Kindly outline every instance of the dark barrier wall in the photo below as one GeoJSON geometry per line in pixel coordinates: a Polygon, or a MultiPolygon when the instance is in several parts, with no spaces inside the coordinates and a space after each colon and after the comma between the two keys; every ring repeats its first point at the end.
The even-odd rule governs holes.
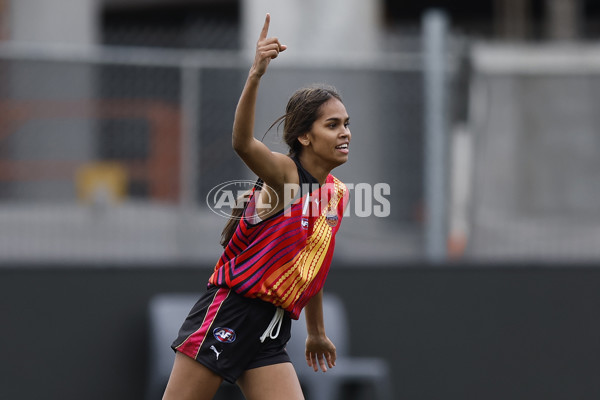
{"type": "MultiPolygon", "coordinates": [[[[600,392],[600,269],[584,267],[488,266],[400,267],[333,267],[325,290],[339,294],[350,308],[351,346],[354,355],[385,357],[391,363],[396,399],[545,399],[599,399],[600,392]]],[[[203,290],[210,268],[175,267],[155,268],[116,268],[0,267],[1,328],[0,333],[0,399],[143,399],[146,365],[146,306],[151,295],[162,292],[203,290]]]]}

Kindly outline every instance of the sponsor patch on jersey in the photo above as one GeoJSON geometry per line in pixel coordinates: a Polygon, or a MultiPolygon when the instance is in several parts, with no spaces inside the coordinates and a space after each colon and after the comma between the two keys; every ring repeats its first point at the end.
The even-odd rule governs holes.
{"type": "Polygon", "coordinates": [[[336,212],[328,212],[326,216],[326,220],[327,224],[331,227],[335,227],[338,224],[339,218],[336,212]]]}
{"type": "Polygon", "coordinates": [[[309,218],[303,217],[301,221],[301,225],[303,229],[308,229],[309,224],[308,219],[309,218]]]}
{"type": "Polygon", "coordinates": [[[236,338],[236,334],[234,330],[229,328],[223,327],[218,327],[213,330],[213,334],[215,338],[219,341],[223,343],[230,343],[234,342],[236,338]]]}

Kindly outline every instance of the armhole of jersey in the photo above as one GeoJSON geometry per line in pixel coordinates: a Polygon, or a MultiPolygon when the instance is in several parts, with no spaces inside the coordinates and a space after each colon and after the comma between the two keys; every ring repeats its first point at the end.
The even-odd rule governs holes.
{"type": "MultiPolygon", "coordinates": [[[[261,219],[256,212],[255,206],[253,215],[248,217],[244,214],[244,218],[246,223],[249,227],[255,227],[278,216],[287,211],[302,197],[302,184],[300,184],[300,189],[295,195],[293,199],[285,206],[281,210],[265,219],[261,219]],[[250,220],[255,221],[255,223],[251,223],[250,220]]],[[[261,192],[263,182],[259,179],[256,183],[252,195],[252,201],[256,201],[254,197],[261,192]]],[[[299,182],[301,181],[300,172],[297,164],[297,170],[299,182]]],[[[249,201],[245,207],[244,212],[245,214],[249,201]]]]}
{"type": "MultiPolygon", "coordinates": [[[[255,227],[266,221],[278,216],[287,211],[300,199],[304,197],[307,193],[303,192],[305,188],[305,184],[311,185],[316,183],[318,186],[318,181],[302,166],[298,159],[294,157],[290,157],[296,165],[296,170],[298,175],[299,189],[300,189],[295,195],[293,199],[281,210],[265,219],[259,219],[257,215],[249,216],[253,220],[259,220],[255,223],[251,223],[245,215],[244,216],[246,224],[250,227],[255,227]]],[[[260,193],[263,182],[259,177],[254,187],[253,197],[256,196],[257,192],[260,193]]],[[[245,208],[244,213],[247,212],[245,208]]],[[[256,215],[256,208],[254,212],[256,215]]],[[[252,201],[256,201],[254,198],[252,201]]]]}

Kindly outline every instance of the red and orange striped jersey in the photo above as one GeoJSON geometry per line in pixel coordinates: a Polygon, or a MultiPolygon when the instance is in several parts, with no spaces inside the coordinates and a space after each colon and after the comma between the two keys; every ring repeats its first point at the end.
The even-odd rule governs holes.
{"type": "Polygon", "coordinates": [[[348,199],[348,191],[343,183],[330,174],[324,185],[301,193],[301,197],[281,212],[255,224],[251,223],[255,210],[256,186],[252,191],[243,215],[235,232],[216,265],[213,273],[209,280],[209,285],[228,287],[243,296],[267,301],[289,312],[292,318],[297,319],[309,299],[321,290],[327,277],[333,254],[336,234],[339,228],[348,199]]]}

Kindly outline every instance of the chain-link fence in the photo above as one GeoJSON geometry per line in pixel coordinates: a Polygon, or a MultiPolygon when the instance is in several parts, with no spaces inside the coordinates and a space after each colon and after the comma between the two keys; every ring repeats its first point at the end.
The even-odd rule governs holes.
{"type": "MultiPolygon", "coordinates": [[[[36,49],[4,46],[0,50],[0,258],[5,261],[40,262],[117,262],[214,261],[220,252],[219,235],[225,220],[207,207],[207,194],[222,182],[255,179],[231,149],[230,139],[234,110],[250,64],[237,52],[198,52],[113,48],[82,51],[62,48],[36,49]]],[[[467,260],[589,261],[599,259],[600,226],[598,170],[599,122],[594,106],[598,79],[597,57],[593,51],[486,51],[480,46],[473,54],[473,72],[455,65],[449,71],[450,128],[448,182],[449,255],[467,260]],[[469,111],[463,105],[469,80],[471,89],[469,111]]],[[[310,59],[299,63],[274,63],[260,88],[255,136],[262,138],[272,122],[282,114],[288,98],[296,88],[316,82],[331,83],[341,91],[351,118],[352,142],[350,161],[333,173],[351,186],[352,199],[338,239],[337,261],[344,262],[396,262],[424,258],[424,223],[427,214],[424,190],[424,123],[423,70],[419,53],[395,55],[368,63],[342,62],[317,67],[310,59]],[[379,182],[390,188],[377,193],[372,190],[379,182]],[[387,213],[373,212],[388,205],[387,213]]],[[[280,131],[274,128],[263,139],[273,150],[285,152],[280,131]]]]}
{"type": "MultiPolygon", "coordinates": [[[[231,149],[231,129],[236,105],[250,64],[236,52],[199,52],[114,48],[79,50],[58,47],[32,48],[4,46],[0,51],[0,259],[9,261],[38,262],[148,262],[216,260],[220,252],[218,242],[224,219],[211,212],[205,201],[211,189],[223,182],[254,178],[231,149]]],[[[257,111],[256,137],[262,137],[272,122],[284,112],[285,104],[295,88],[322,81],[339,88],[351,117],[352,143],[350,161],[333,173],[355,189],[338,241],[338,261],[414,259],[420,257],[422,250],[423,190],[422,185],[423,158],[422,143],[423,105],[422,75],[419,54],[405,54],[367,63],[341,63],[318,67],[310,64],[274,63],[262,82],[257,111]],[[372,187],[380,182],[390,188],[373,197],[372,187]],[[373,207],[388,208],[374,216],[373,207]]],[[[282,146],[281,131],[274,128],[263,139],[273,150],[288,151],[282,146]]]]}
{"type": "MultiPolygon", "coordinates": [[[[219,251],[217,241],[224,221],[207,208],[206,198],[211,189],[223,182],[254,178],[230,148],[230,134],[235,106],[247,72],[248,61],[233,52],[190,52],[107,49],[81,52],[57,49],[51,52],[3,47],[0,84],[0,175],[2,259],[24,261],[119,261],[212,260],[219,251]]],[[[481,51],[475,56],[469,124],[465,130],[454,129],[450,181],[450,254],[473,260],[597,260],[599,236],[598,204],[600,186],[597,181],[598,116],[593,107],[598,76],[593,59],[574,55],[567,64],[556,57],[543,67],[512,55],[513,63],[491,63],[481,51]]],[[[424,180],[422,70],[418,55],[391,58],[376,64],[345,64],[316,67],[309,63],[274,65],[264,80],[258,100],[256,135],[261,138],[272,121],[281,115],[287,98],[297,87],[323,81],[340,88],[351,117],[353,137],[350,162],[333,172],[350,185],[386,183],[391,191],[383,194],[390,207],[385,219],[356,209],[378,201],[365,191],[356,191],[343,227],[338,244],[339,260],[395,260],[423,258],[424,180]]],[[[451,74],[451,126],[458,127],[463,115],[464,74],[451,74]]],[[[274,150],[285,151],[279,130],[273,128],[263,139],[274,150]]]]}

